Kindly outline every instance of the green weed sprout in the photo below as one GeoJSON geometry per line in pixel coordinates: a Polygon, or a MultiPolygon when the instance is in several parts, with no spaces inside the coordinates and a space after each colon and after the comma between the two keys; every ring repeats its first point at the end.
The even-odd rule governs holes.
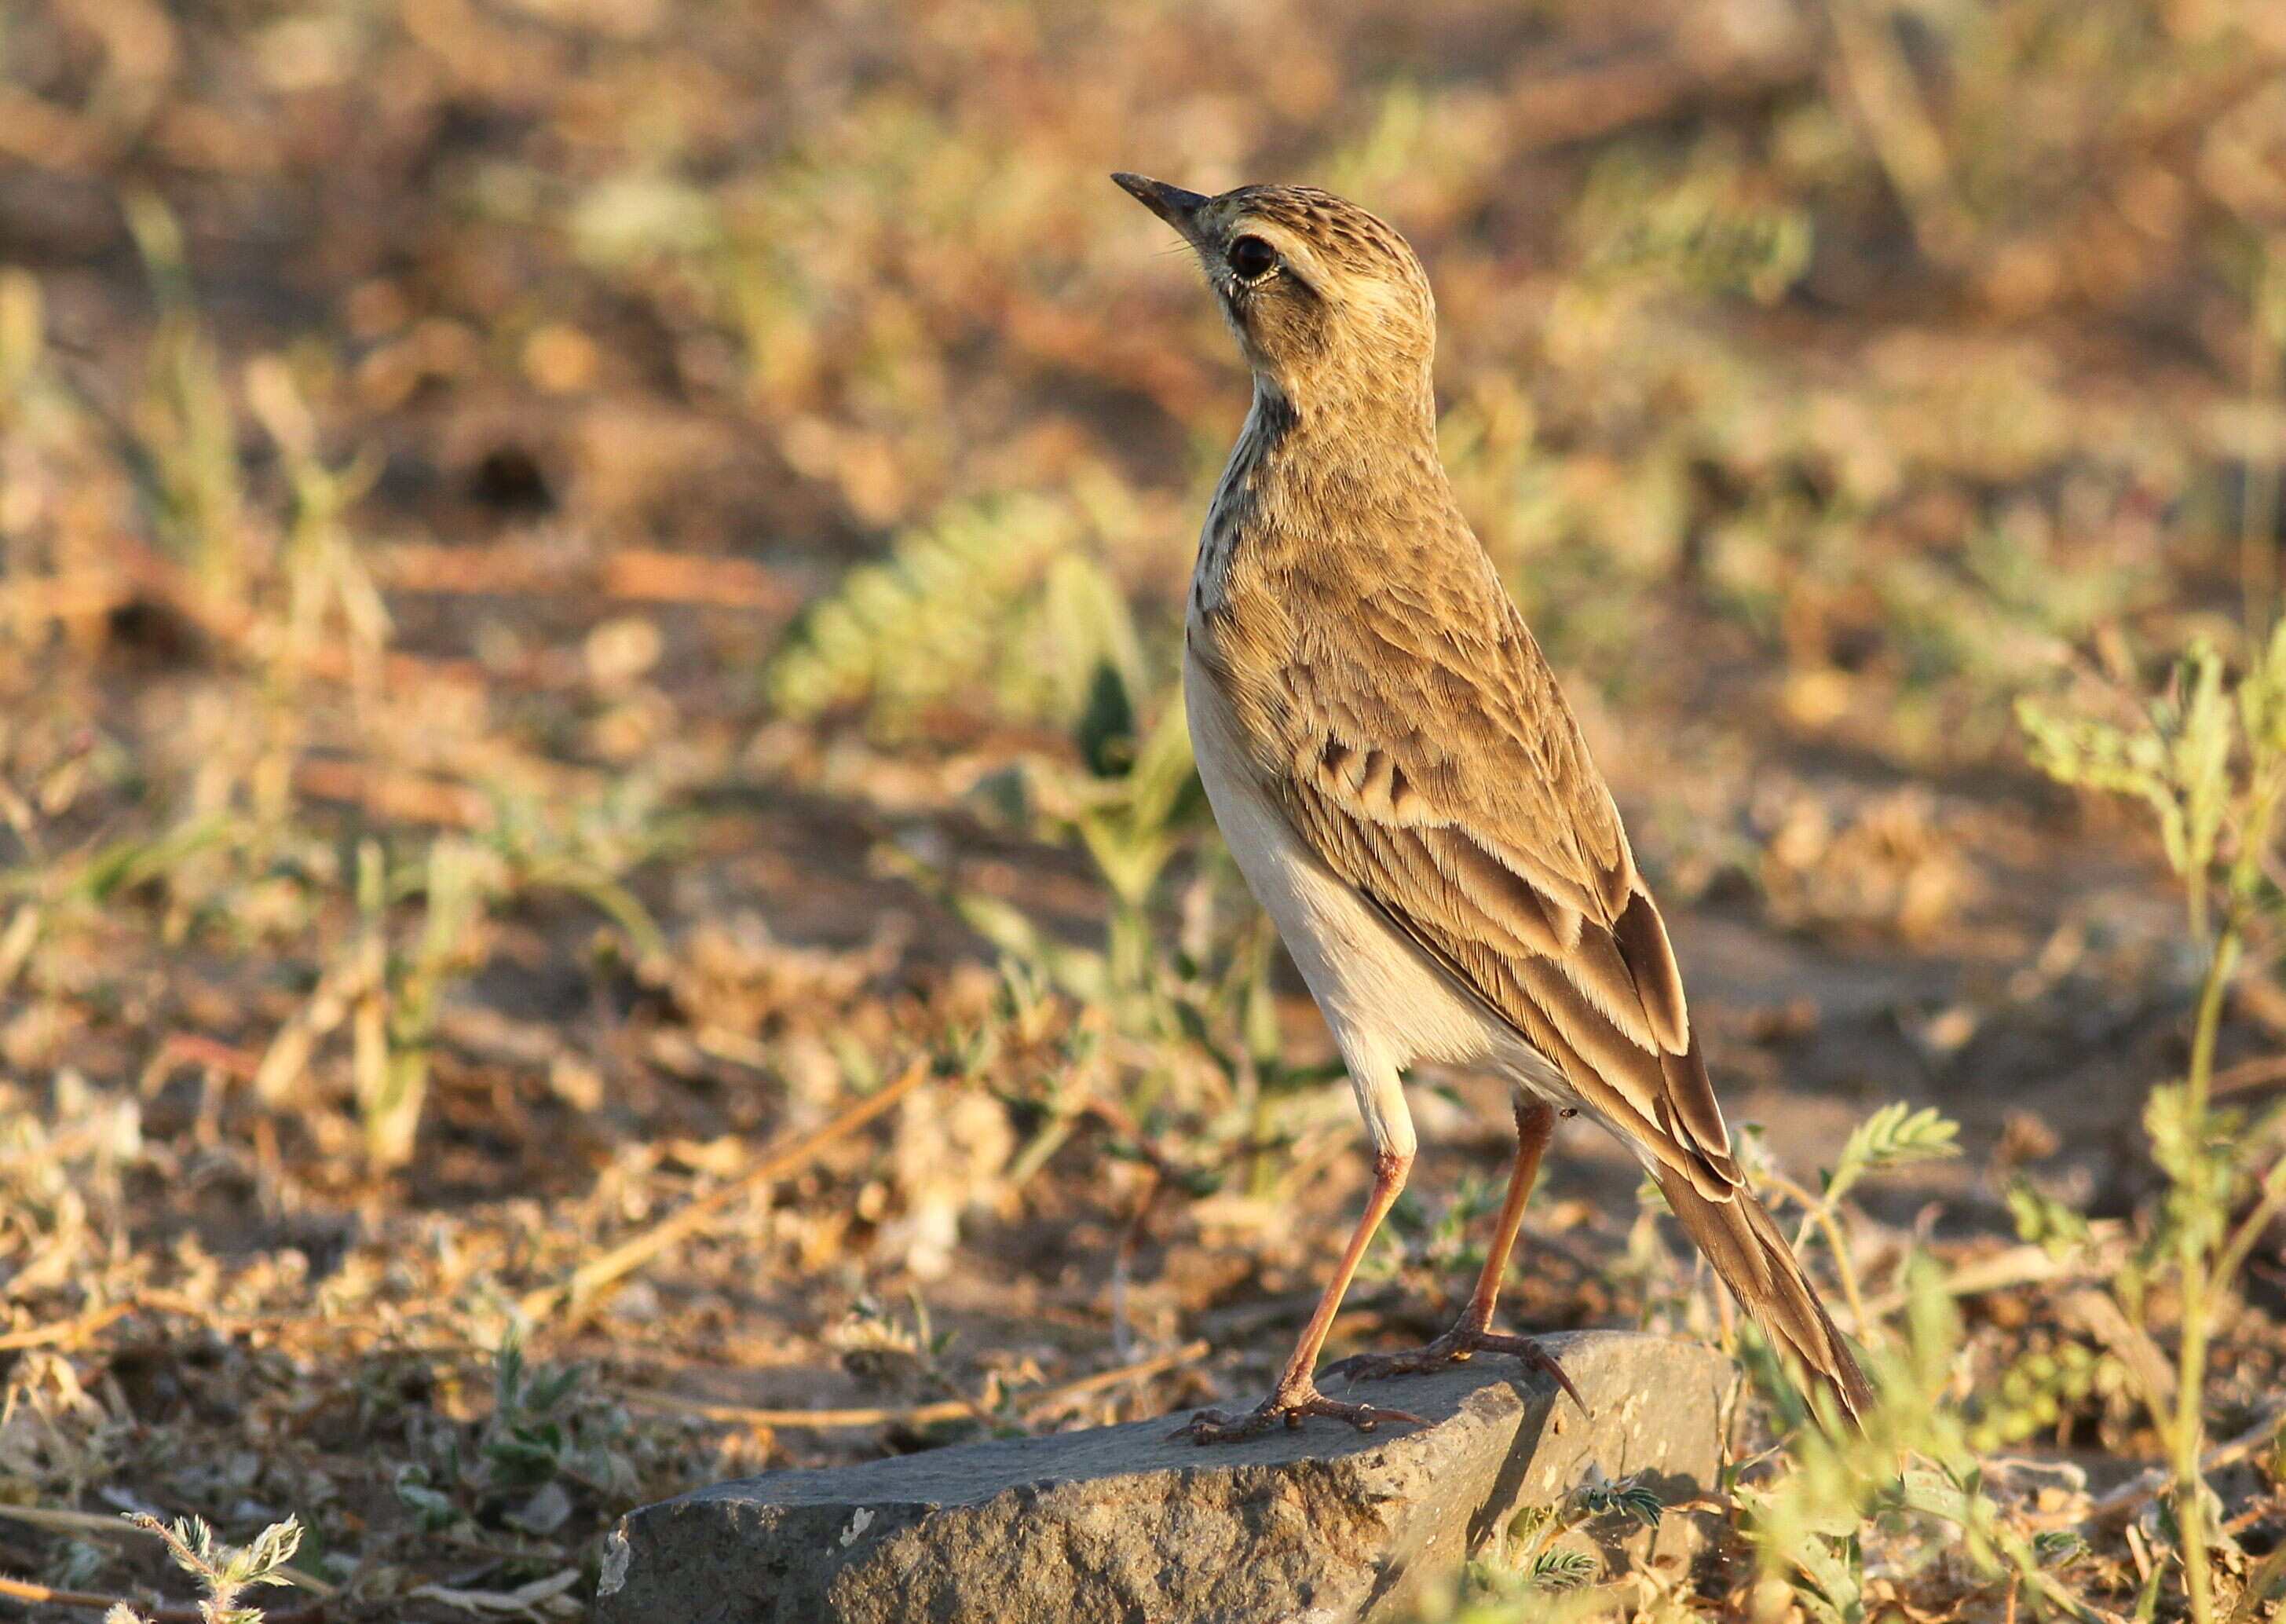
{"type": "MultiPolygon", "coordinates": [[[[147,1513],[132,1513],[126,1520],[164,1541],[177,1565],[200,1581],[207,1592],[198,1604],[202,1624],[263,1624],[262,1610],[240,1604],[241,1594],[256,1586],[290,1583],[284,1571],[299,1547],[303,1533],[298,1519],[291,1516],[265,1528],[249,1546],[237,1547],[221,1541],[209,1525],[198,1517],[177,1520],[171,1526],[147,1513]]],[[[104,1624],[140,1624],[139,1615],[122,1604],[111,1607],[104,1624]]]]}
{"type": "MultiPolygon", "coordinates": [[[[1880,1399],[1862,1430],[1800,1428],[1788,1441],[1789,1470],[1752,1482],[1733,1468],[1729,1486],[1747,1514],[1746,1531],[1759,1552],[1765,1580],[1784,1583],[1805,1614],[1822,1624],[1858,1624],[1871,1616],[1865,1594],[1864,1530],[1876,1521],[1910,1535],[1933,1558],[1959,1554],[1977,1574],[1994,1580],[2014,1577],[2044,1613],[2051,1610],[2076,1618],[2092,1617],[2049,1572],[2056,1557],[2010,1525],[1989,1494],[1962,1415],[1947,1396],[1962,1335],[1959,1315],[1935,1261],[1921,1255],[1908,1266],[1904,1326],[1898,1344],[1867,1353],[1880,1399]]],[[[1770,1360],[1748,1360],[1748,1369],[1761,1379],[1775,1375],[1770,1360]]]]}
{"type": "Polygon", "coordinates": [[[2217,650],[2202,643],[2182,656],[2156,693],[2134,697],[2127,720],[2025,699],[2017,707],[2034,764],[2060,782],[2143,801],[2154,816],[2167,859],[2182,887],[2190,937],[2204,955],[2187,1076],[2152,1091],[2143,1117],[2154,1157],[2169,1182],[2143,1261],[2153,1272],[2172,1265],[2181,1303],[2174,1410],[2156,1415],[2168,1446],[2187,1606],[2197,1624],[2213,1617],[2207,1502],[2199,1466],[2205,1438],[2203,1400],[2211,1338],[2221,1299],[2256,1241],[2286,1202],[2286,1158],[2256,1179],[2236,1149],[2252,1141],[2239,1114],[2210,1109],[2217,1042],[2227,995],[2242,965],[2250,930],[2279,915],[2279,890],[2265,866],[2276,840],[2286,790],[2286,624],[2282,624],[2244,672],[2231,674],[2217,650]],[[2253,1209],[2234,1227],[2229,1215],[2251,1194],[2253,1209]]]}

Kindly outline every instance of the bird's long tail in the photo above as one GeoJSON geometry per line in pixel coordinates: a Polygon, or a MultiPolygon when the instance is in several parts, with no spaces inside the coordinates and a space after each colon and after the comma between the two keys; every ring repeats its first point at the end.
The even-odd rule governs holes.
{"type": "Polygon", "coordinates": [[[1872,1389],[1772,1218],[1752,1194],[1741,1188],[1728,1201],[1715,1202],[1699,1193],[1687,1176],[1659,1164],[1652,1171],[1669,1207],[1742,1305],[1784,1353],[1830,1391],[1853,1423],[1861,1423],[1873,1399],[1872,1389]]]}

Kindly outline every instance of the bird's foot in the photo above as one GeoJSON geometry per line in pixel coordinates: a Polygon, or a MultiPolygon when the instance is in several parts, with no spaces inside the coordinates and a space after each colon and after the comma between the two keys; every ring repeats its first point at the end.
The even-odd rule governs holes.
{"type": "Polygon", "coordinates": [[[1532,1338],[1492,1331],[1463,1320],[1423,1347],[1390,1354],[1357,1354],[1328,1367],[1326,1374],[1354,1382],[1440,1370],[1468,1360],[1477,1352],[1500,1352],[1516,1356],[1530,1369],[1550,1377],[1585,1415],[1592,1415],[1578,1391],[1554,1357],[1532,1338]]]}
{"type": "Polygon", "coordinates": [[[1235,1441],[1260,1435],[1281,1422],[1289,1428],[1298,1428],[1305,1417],[1314,1415],[1346,1421],[1361,1432],[1372,1433],[1384,1419],[1428,1425],[1427,1418],[1406,1411],[1328,1399],[1312,1384],[1305,1382],[1296,1387],[1277,1391],[1253,1410],[1237,1415],[1212,1409],[1198,1412],[1188,1423],[1170,1435],[1171,1439],[1185,1439],[1200,1445],[1235,1441]]]}

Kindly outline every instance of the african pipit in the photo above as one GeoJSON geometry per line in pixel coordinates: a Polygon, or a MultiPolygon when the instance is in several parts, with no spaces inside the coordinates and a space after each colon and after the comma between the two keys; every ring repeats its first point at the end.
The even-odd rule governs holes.
{"type": "Polygon", "coordinates": [[[1484,1067],[1512,1082],[1519,1147],[1488,1256],[1461,1320],[1415,1353],[1348,1360],[1352,1376],[1431,1368],[1486,1350],[1510,1352],[1562,1377],[1532,1341],[1489,1329],[1494,1300],[1557,1112],[1587,1111],[1633,1150],[1730,1289],[1781,1348],[1856,1416],[1871,1397],[1866,1380],[1773,1221],[1746,1186],[1707,1076],[1664,923],[1636,869],[1615,806],[1541,653],[1454,501],[1437,449],[1432,389],[1434,302],[1420,262],[1396,231],[1353,205],[1314,188],[1248,186],[1211,198],[1126,173],[1114,177],[1194,248],[1254,376],[1253,405],[1206,517],[1188,604],[1185,690],[1198,767],[1222,832],[1321,1008],[1343,1056],[1376,1155],[1368,1205],[1273,1394],[1244,1416],[1203,1412],[1185,1431],[1205,1443],[1320,1414],[1368,1427],[1399,1412],[1327,1399],[1313,1383],[1314,1363],[1358,1261],[1405,1181],[1416,1149],[1401,1074],[1419,1061],[1484,1067]]]}

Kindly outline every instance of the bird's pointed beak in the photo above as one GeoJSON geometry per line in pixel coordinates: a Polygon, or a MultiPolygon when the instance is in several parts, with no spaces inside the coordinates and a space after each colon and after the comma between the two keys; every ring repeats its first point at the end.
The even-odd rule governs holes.
{"type": "Polygon", "coordinates": [[[1192,224],[1197,210],[1210,201],[1209,197],[1139,175],[1122,172],[1111,176],[1115,183],[1187,238],[1192,235],[1192,224]]]}

